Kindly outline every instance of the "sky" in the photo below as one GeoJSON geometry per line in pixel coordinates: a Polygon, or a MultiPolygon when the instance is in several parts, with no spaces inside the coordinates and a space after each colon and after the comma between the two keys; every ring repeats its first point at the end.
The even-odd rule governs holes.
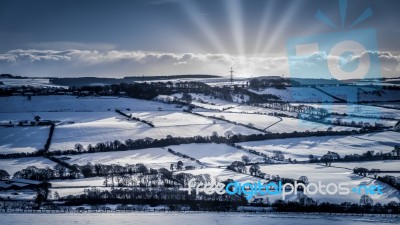
{"type": "MultiPolygon", "coordinates": [[[[376,46],[353,54],[349,62],[358,61],[362,65],[361,55],[369,52],[379,59],[380,74],[387,77],[399,77],[400,45],[398,41],[400,34],[400,0],[348,0],[344,15],[340,10],[340,1],[334,0],[158,0],[70,0],[66,1],[54,0],[0,0],[0,73],[8,73],[25,76],[66,77],[91,76],[108,77],[141,76],[187,74],[211,74],[227,76],[232,66],[236,76],[242,77],[281,75],[295,77],[298,70],[292,68],[290,40],[306,37],[314,37],[315,42],[322,47],[325,39],[320,35],[327,35],[330,40],[333,34],[372,29],[377,34],[360,41],[375,42],[376,46]],[[370,16],[349,28],[368,8],[372,12],[370,16]],[[319,10],[329,21],[315,18],[319,10]]],[[[312,72],[314,64],[334,59],[328,49],[326,53],[313,52],[309,55],[313,60],[307,68],[312,72]]],[[[314,71],[310,76],[318,76],[319,72],[314,71]]],[[[353,76],[350,72],[343,76],[353,76]]],[[[342,34],[339,39],[348,37],[342,34]]],[[[307,63],[300,63],[303,67],[307,63]]]]}

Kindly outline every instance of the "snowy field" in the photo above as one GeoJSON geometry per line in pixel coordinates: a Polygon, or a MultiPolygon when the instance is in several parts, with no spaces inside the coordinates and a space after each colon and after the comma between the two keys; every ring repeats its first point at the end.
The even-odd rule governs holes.
{"type": "Polygon", "coordinates": [[[379,169],[383,171],[400,171],[400,164],[398,161],[394,160],[388,160],[386,161],[380,161],[360,162],[355,162],[337,163],[333,163],[335,164],[333,166],[337,167],[341,167],[351,169],[353,169],[357,167],[361,167],[369,169],[379,169]]]}
{"type": "Polygon", "coordinates": [[[281,101],[288,102],[332,102],[337,101],[331,97],[332,96],[327,95],[316,89],[309,87],[288,87],[285,89],[267,88],[259,90],[255,90],[249,89],[251,91],[255,93],[260,95],[264,95],[268,94],[278,96],[281,101]]]}
{"type": "Polygon", "coordinates": [[[308,121],[294,118],[279,117],[259,114],[247,113],[240,113],[226,112],[222,113],[216,112],[204,112],[198,111],[198,113],[208,116],[214,116],[232,121],[249,125],[250,124],[257,128],[261,129],[265,129],[265,131],[275,133],[290,133],[295,131],[299,132],[312,131],[326,131],[330,128],[332,128],[332,131],[345,131],[358,130],[358,128],[341,126],[327,125],[315,122],[308,121]]]}
{"type": "Polygon", "coordinates": [[[57,126],[55,130],[50,150],[62,150],[73,149],[76,143],[80,143],[85,147],[89,144],[95,144],[101,142],[118,140],[122,142],[128,139],[139,139],[148,137],[157,139],[164,138],[168,135],[175,137],[191,137],[199,135],[204,136],[211,136],[215,131],[219,135],[224,135],[225,131],[230,131],[236,134],[238,133],[247,135],[248,134],[261,133],[255,130],[225,122],[218,122],[214,124],[212,120],[185,113],[161,113],[157,112],[153,115],[150,111],[149,113],[140,114],[142,119],[148,119],[155,122],[153,123],[157,126],[153,128],[144,123],[133,121],[128,121],[120,116],[105,117],[101,119],[93,121],[57,126]]]}
{"type": "Polygon", "coordinates": [[[297,113],[293,112],[282,111],[273,109],[258,107],[243,105],[239,105],[239,106],[226,110],[226,112],[245,113],[253,113],[268,114],[279,113],[283,113],[290,116],[297,116],[297,113]]]}
{"type": "Polygon", "coordinates": [[[192,144],[173,146],[167,147],[170,148],[177,152],[179,152],[199,160],[204,163],[208,166],[225,166],[230,164],[234,161],[242,161],[242,156],[247,155],[252,162],[256,162],[263,161],[262,158],[257,156],[238,149],[225,144],[218,144],[212,143],[214,144],[192,144]]]}
{"type": "Polygon", "coordinates": [[[104,178],[102,177],[89,177],[91,178],[75,179],[55,180],[51,180],[52,188],[54,188],[54,189],[62,187],[102,187],[104,186],[103,181],[104,183],[104,178]]]}
{"type": "MultiPolygon", "coordinates": [[[[80,195],[84,193],[84,190],[89,188],[91,188],[86,185],[82,185],[85,187],[73,187],[55,188],[49,188],[50,191],[53,195],[56,191],[58,193],[60,197],[65,197],[69,195],[80,195]]],[[[104,187],[95,187],[97,188],[104,191],[106,190],[110,191],[111,189],[111,187],[107,187],[103,186],[104,187]]]]}
{"type": "Polygon", "coordinates": [[[330,116],[325,118],[325,121],[330,121],[332,122],[337,121],[346,122],[351,125],[351,124],[353,121],[357,124],[361,122],[364,123],[362,124],[368,123],[373,126],[376,124],[374,123],[383,124],[384,126],[391,127],[395,126],[398,121],[396,120],[375,119],[373,118],[356,117],[348,116],[330,116]]]}
{"type": "Polygon", "coordinates": [[[353,101],[396,101],[400,100],[400,97],[397,90],[384,90],[380,87],[368,87],[348,86],[329,86],[325,87],[320,87],[320,89],[336,97],[344,100],[353,101]]]}
{"type": "Polygon", "coordinates": [[[209,212],[205,213],[200,212],[170,213],[98,213],[94,214],[90,213],[72,214],[0,214],[0,219],[3,225],[12,225],[16,224],[23,225],[41,225],[45,220],[47,224],[58,225],[64,225],[68,221],[74,224],[136,224],[157,225],[161,224],[168,225],[184,225],[225,224],[233,225],[252,224],[263,224],[267,222],[268,224],[291,225],[295,224],[300,225],[321,224],[340,225],[346,224],[357,225],[376,224],[374,225],[400,224],[395,218],[382,218],[378,216],[368,215],[361,217],[317,215],[294,214],[260,214],[238,213],[215,213],[209,212]]]}
{"type": "Polygon", "coordinates": [[[241,182],[256,182],[260,180],[263,182],[267,182],[265,180],[251,176],[247,174],[238,173],[236,172],[220,168],[202,168],[204,169],[199,169],[191,170],[180,172],[174,172],[177,173],[189,173],[194,175],[209,174],[211,177],[211,182],[215,182],[216,181],[221,182],[230,179],[241,182]]]}
{"type": "Polygon", "coordinates": [[[254,114],[231,113],[229,113],[207,112],[197,112],[199,113],[206,116],[212,116],[220,118],[223,118],[227,120],[236,122],[248,125],[251,124],[255,127],[260,129],[264,129],[280,121],[278,117],[266,115],[254,114]]]}
{"type": "MultiPolygon", "coordinates": [[[[334,103],[330,104],[306,104],[316,108],[324,108],[328,110],[330,112],[335,112],[343,114],[343,113],[363,116],[382,117],[400,119],[400,110],[383,108],[381,107],[369,106],[365,105],[337,103],[334,103]]],[[[295,105],[297,104],[292,104],[295,105]]]]}
{"type": "Polygon", "coordinates": [[[49,134],[49,127],[40,126],[42,127],[0,127],[0,154],[9,153],[32,152],[37,151],[35,150],[43,149],[49,134]]]}
{"type": "MultiPolygon", "coordinates": [[[[71,96],[33,96],[32,101],[28,101],[25,97],[0,97],[0,104],[8,106],[0,108],[0,121],[33,120],[35,116],[40,116],[42,120],[58,120],[50,147],[50,151],[73,149],[76,143],[82,144],[85,148],[90,144],[94,145],[101,142],[118,140],[122,142],[128,139],[134,140],[148,137],[160,139],[170,135],[174,137],[210,136],[215,132],[220,136],[225,136],[226,132],[245,135],[262,133],[246,127],[183,112],[173,104],[128,98],[108,97],[98,97],[78,98],[71,96]],[[153,123],[155,127],[136,121],[129,120],[113,111],[118,108],[127,114],[153,123]]],[[[67,155],[66,163],[82,165],[89,163],[114,164],[122,165],[142,163],[152,169],[169,168],[171,164],[182,160],[184,166],[196,166],[195,170],[184,170],[180,172],[195,174],[209,174],[212,178],[220,180],[234,179],[242,182],[259,180],[259,178],[223,169],[234,161],[242,161],[242,156],[248,156],[251,162],[262,162],[263,158],[224,144],[186,144],[158,148],[73,155],[67,155]],[[192,161],[169,153],[168,148],[197,159],[206,164],[202,166],[192,161]]],[[[238,143],[240,145],[273,156],[275,150],[282,151],[286,159],[307,160],[310,154],[320,157],[330,151],[336,152],[342,156],[349,154],[362,154],[368,151],[389,153],[399,143],[400,133],[387,131],[360,135],[294,138],[238,143]]],[[[196,112],[209,116],[223,117],[228,120],[246,124],[252,124],[256,127],[273,133],[314,131],[339,130],[353,130],[358,128],[327,125],[293,118],[279,117],[261,114],[285,113],[296,117],[296,113],[243,105],[226,101],[203,95],[192,94],[193,104],[209,109],[195,109],[196,112]]],[[[307,164],[261,165],[261,171],[268,174],[297,179],[304,174],[310,181],[335,182],[342,182],[355,186],[362,184],[372,185],[378,182],[368,177],[364,178],[351,173],[354,167],[376,168],[383,170],[400,170],[397,161],[375,161],[377,162],[335,163],[329,168],[321,165],[307,164]]],[[[13,127],[11,128],[0,128],[0,153],[32,152],[44,147],[49,131],[49,127],[13,127]]],[[[341,104],[311,104],[317,108],[322,107],[334,112],[363,115],[393,117],[400,119],[400,110],[386,109],[381,107],[341,104]]],[[[96,177],[87,179],[65,180],[54,180],[51,192],[57,191],[61,196],[82,194],[85,187],[93,186],[102,187],[104,179],[96,177]]],[[[56,163],[41,157],[0,160],[0,169],[4,169],[12,174],[29,166],[35,166],[39,168],[54,167],[56,163]]],[[[319,201],[328,201],[336,203],[347,201],[358,203],[360,196],[356,194],[348,196],[310,196],[319,201]]],[[[289,94],[298,93],[295,97],[282,92],[280,95],[286,98],[307,98],[316,103],[316,90],[308,87],[309,91],[299,89],[289,94]]],[[[384,184],[386,191],[383,196],[374,197],[374,201],[384,203],[394,200],[399,201],[399,192],[384,184]]],[[[393,125],[398,121],[343,117],[342,121],[382,122],[386,125],[393,125]]],[[[20,198],[32,198],[32,193],[21,192],[20,198]]],[[[180,99],[181,93],[170,96],[158,96],[163,99],[176,97],[180,99]]],[[[11,194],[4,192],[0,196],[7,197],[11,194]]],[[[240,96],[234,96],[237,101],[240,96]]],[[[328,97],[318,94],[323,98],[328,97]]],[[[174,224],[180,224],[176,220],[174,224]]]]}
{"type": "MultiPolygon", "coordinates": [[[[25,97],[6,97],[0,98],[0,104],[4,104],[9,106],[0,109],[0,121],[6,121],[24,119],[31,119],[38,115],[44,120],[55,120],[60,121],[61,125],[57,126],[54,133],[51,150],[62,150],[73,149],[76,143],[80,143],[85,147],[90,144],[94,145],[100,142],[119,140],[124,141],[128,139],[138,139],[147,137],[160,139],[169,135],[176,137],[211,136],[215,131],[219,135],[224,135],[227,130],[237,134],[248,134],[261,133],[255,130],[225,122],[216,121],[187,113],[182,113],[180,108],[175,108],[175,105],[158,102],[127,98],[110,97],[78,98],[71,96],[34,96],[30,102],[25,97]],[[133,121],[128,121],[113,111],[117,108],[143,119],[152,121],[156,127],[152,128],[144,123],[133,121]],[[72,124],[65,124],[65,122],[75,122],[72,124]]],[[[0,133],[4,133],[0,142],[3,152],[33,151],[44,146],[48,133],[44,135],[40,132],[32,132],[41,137],[30,140],[32,133],[27,132],[17,135],[22,138],[16,140],[29,140],[15,143],[15,135],[13,131],[10,135],[8,130],[0,130],[0,133]],[[29,143],[29,147],[25,148],[24,143],[29,143]]],[[[32,129],[45,129],[43,128],[28,128],[32,129]]]]}
{"type": "Polygon", "coordinates": [[[213,120],[199,116],[194,115],[189,113],[177,112],[133,112],[125,111],[126,114],[130,114],[135,117],[148,121],[152,122],[156,127],[176,127],[190,125],[209,125],[213,124],[213,120]]]}
{"type": "MultiPolygon", "coordinates": [[[[230,107],[234,107],[238,106],[238,104],[230,102],[220,99],[210,96],[208,96],[201,94],[189,93],[192,97],[192,104],[201,107],[208,109],[219,110],[223,110],[230,107]]],[[[178,99],[182,97],[182,94],[175,94],[171,96],[177,98],[179,98],[178,99]]]]}
{"type": "Polygon", "coordinates": [[[341,136],[315,137],[293,138],[261,141],[238,143],[243,147],[259,151],[271,156],[273,155],[273,151],[282,151],[286,159],[290,158],[298,160],[308,160],[308,156],[311,154],[320,157],[330,151],[336,152],[340,155],[343,156],[347,154],[362,154],[368,151],[382,152],[384,153],[391,152],[400,139],[400,133],[394,132],[385,132],[381,133],[375,133],[362,135],[348,136],[341,136]]]}
{"type": "Polygon", "coordinates": [[[0,194],[0,198],[7,199],[25,200],[27,200],[31,201],[35,196],[35,192],[32,190],[17,191],[13,190],[9,190],[7,191],[1,191],[0,194]],[[15,193],[18,193],[16,196],[15,193]]]}
{"type": "Polygon", "coordinates": [[[398,109],[400,109],[400,102],[392,102],[390,103],[371,103],[371,105],[386,107],[398,109]]]}
{"type": "MultiPolygon", "coordinates": [[[[400,199],[400,193],[394,188],[386,184],[367,177],[363,177],[352,173],[352,170],[333,167],[328,167],[316,164],[300,164],[282,165],[276,164],[278,165],[265,165],[261,166],[261,171],[268,174],[287,178],[298,179],[302,176],[307,176],[310,183],[318,183],[320,180],[322,184],[326,185],[329,183],[334,183],[337,185],[340,183],[346,184],[349,188],[357,187],[361,185],[381,185],[383,188],[383,195],[370,195],[374,202],[379,202],[383,204],[392,201],[398,202],[400,199]]],[[[360,199],[360,194],[351,192],[349,195],[341,195],[337,194],[333,195],[325,195],[318,193],[314,195],[310,195],[308,196],[320,202],[329,202],[336,203],[349,202],[358,203],[360,199]]],[[[294,200],[298,197],[294,194],[287,196],[290,199],[294,200]]],[[[270,200],[279,196],[269,196],[270,200]]]]}
{"type": "Polygon", "coordinates": [[[144,131],[150,127],[140,122],[128,121],[121,117],[108,117],[106,118],[89,122],[86,122],[56,126],[54,133],[50,150],[63,150],[74,149],[75,143],[81,143],[85,148],[89,144],[95,144],[101,142],[118,140],[123,141],[130,139],[134,139],[137,132],[144,131]]]}
{"type": "MultiPolygon", "coordinates": [[[[117,164],[123,166],[127,164],[135,164],[142,163],[148,167],[153,169],[166,168],[170,168],[171,163],[175,164],[179,161],[183,161],[183,166],[191,165],[197,167],[199,165],[191,160],[176,156],[168,152],[167,149],[170,148],[174,149],[175,146],[171,146],[164,148],[151,148],[139,150],[135,150],[114,152],[95,153],[67,156],[71,159],[65,161],[72,164],[84,165],[88,163],[95,164],[97,163],[110,165],[111,164],[117,164]]],[[[185,146],[189,148],[191,146],[185,146]]]]}
{"type": "Polygon", "coordinates": [[[83,97],[79,98],[74,96],[33,96],[31,101],[28,101],[26,97],[19,96],[5,97],[0,97],[0,105],[6,105],[9,107],[1,107],[0,112],[9,112],[13,113],[18,112],[60,112],[64,111],[71,112],[77,111],[82,112],[92,112],[105,111],[117,109],[126,109],[128,108],[133,111],[158,111],[159,107],[163,110],[182,111],[179,109],[175,108],[175,105],[170,105],[158,102],[130,98],[114,97],[83,97]]]}
{"type": "Polygon", "coordinates": [[[48,167],[53,168],[56,164],[56,163],[48,159],[41,157],[25,157],[27,158],[9,159],[0,159],[0,169],[6,170],[11,176],[16,172],[26,168],[30,166],[34,166],[38,168],[44,168],[48,167]]]}
{"type": "Polygon", "coordinates": [[[114,152],[94,153],[68,156],[70,159],[66,161],[71,164],[85,165],[89,162],[93,164],[97,163],[106,164],[117,164],[121,165],[142,163],[148,167],[155,169],[164,168],[169,168],[171,163],[175,164],[179,161],[182,161],[184,166],[191,165],[196,167],[200,167],[200,165],[188,159],[176,156],[168,152],[167,149],[170,148],[175,151],[179,152],[199,160],[209,166],[225,166],[230,164],[234,161],[242,161],[241,157],[245,155],[249,157],[252,162],[258,162],[262,161],[262,158],[230,146],[223,144],[185,144],[183,145],[175,145],[162,148],[153,148],[138,150],[124,151],[114,152]]]}
{"type": "Polygon", "coordinates": [[[46,120],[59,121],[59,123],[73,122],[76,123],[91,122],[117,116],[116,112],[112,111],[86,112],[33,112],[27,113],[29,112],[23,113],[0,113],[0,121],[6,122],[10,121],[25,120],[33,121],[35,116],[39,116],[42,120],[46,120]]]}
{"type": "Polygon", "coordinates": [[[314,131],[326,131],[330,128],[334,131],[347,131],[358,130],[358,129],[353,127],[337,126],[323,124],[315,122],[308,121],[294,118],[282,118],[282,121],[277,123],[274,125],[268,128],[266,131],[274,133],[285,133],[283,132],[290,133],[295,131],[299,132],[314,131]]]}
{"type": "Polygon", "coordinates": [[[3,85],[0,85],[0,87],[18,87],[23,86],[42,87],[65,88],[69,88],[65,86],[55,85],[51,83],[50,83],[49,79],[39,78],[16,79],[8,78],[1,78],[0,81],[1,83],[2,81],[3,85]]]}

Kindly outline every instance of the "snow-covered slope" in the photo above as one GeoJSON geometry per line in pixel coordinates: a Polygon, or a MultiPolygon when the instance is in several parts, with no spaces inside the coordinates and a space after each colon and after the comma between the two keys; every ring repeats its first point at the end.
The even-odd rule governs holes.
{"type": "Polygon", "coordinates": [[[154,169],[165,168],[169,168],[172,163],[176,164],[178,161],[182,161],[184,166],[200,166],[195,162],[191,161],[191,160],[176,156],[172,154],[167,151],[168,146],[167,148],[151,148],[139,150],[122,151],[85,154],[68,156],[69,159],[65,161],[72,164],[84,165],[88,163],[95,164],[97,163],[109,165],[112,164],[117,164],[123,166],[127,164],[135,164],[142,163],[148,167],[154,169]]]}
{"type": "Polygon", "coordinates": [[[49,134],[49,127],[0,127],[0,154],[9,153],[29,152],[33,152],[40,149],[43,149],[49,134]]]}
{"type": "Polygon", "coordinates": [[[239,145],[265,153],[272,156],[274,151],[282,151],[286,158],[290,158],[300,160],[307,160],[310,154],[320,157],[330,151],[336,152],[342,156],[352,154],[362,154],[368,151],[382,152],[386,153],[392,151],[395,145],[399,143],[400,137],[400,133],[394,132],[382,132],[384,133],[365,134],[367,135],[320,137],[293,138],[283,139],[239,143],[239,145]]]}
{"type": "MultiPolygon", "coordinates": [[[[319,181],[324,185],[331,183],[338,185],[340,183],[348,185],[349,188],[357,187],[361,185],[381,185],[383,188],[383,195],[369,195],[375,201],[383,204],[392,201],[400,201],[400,193],[394,188],[386,184],[367,177],[363,177],[352,173],[352,170],[340,168],[330,167],[314,164],[303,164],[281,165],[277,165],[269,165],[261,166],[261,171],[271,175],[278,175],[281,177],[296,179],[296,180],[300,178],[300,176],[307,176],[309,182],[318,184],[319,181]]],[[[349,202],[358,203],[360,199],[361,195],[352,192],[347,195],[341,195],[337,194],[333,195],[325,195],[318,193],[315,195],[307,195],[310,197],[321,202],[327,202],[336,203],[349,202]]],[[[287,199],[295,200],[297,197],[295,194],[287,196],[287,199]]],[[[268,196],[272,199],[278,198],[281,196],[268,196]]]]}
{"type": "Polygon", "coordinates": [[[44,168],[48,167],[52,168],[53,166],[57,165],[56,163],[46,158],[42,157],[26,157],[28,158],[10,159],[0,159],[0,169],[6,170],[11,176],[16,172],[25,169],[29,166],[34,166],[38,168],[44,168]]]}
{"type": "Polygon", "coordinates": [[[286,89],[268,88],[257,90],[249,89],[253,92],[260,95],[264,95],[268,94],[278,96],[281,101],[290,102],[332,102],[336,101],[331,96],[327,95],[316,89],[309,87],[287,87],[286,89]]]}
{"type": "Polygon", "coordinates": [[[86,112],[93,112],[114,110],[115,108],[122,109],[126,109],[128,108],[133,111],[141,110],[139,111],[158,111],[159,106],[163,110],[182,111],[179,109],[175,108],[175,105],[170,105],[158,102],[130,98],[110,97],[84,97],[78,98],[74,96],[33,96],[31,101],[28,101],[26,97],[21,96],[5,97],[0,97],[0,105],[7,105],[7,107],[1,107],[0,112],[47,112],[51,111],[55,112],[66,111],[71,112],[75,111],[86,112]]]}

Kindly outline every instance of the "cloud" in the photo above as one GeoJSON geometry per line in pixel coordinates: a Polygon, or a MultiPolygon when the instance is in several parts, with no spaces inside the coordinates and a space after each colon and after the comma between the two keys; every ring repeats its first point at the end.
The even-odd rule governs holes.
{"type": "MultiPolygon", "coordinates": [[[[287,57],[281,56],[272,56],[268,57],[254,56],[245,57],[226,54],[206,54],[186,53],[152,52],[140,51],[76,49],[64,50],[17,49],[0,54],[0,72],[5,72],[31,76],[114,76],[151,75],[180,74],[211,74],[224,75],[228,76],[231,65],[235,71],[236,76],[289,75],[289,65],[287,57]]],[[[399,72],[399,62],[400,57],[387,52],[369,52],[369,54],[379,54],[382,66],[382,70],[394,75],[394,72],[399,72]]],[[[307,56],[306,59],[299,57],[291,60],[291,64],[300,66],[306,70],[310,70],[330,58],[322,53],[307,56]]]]}

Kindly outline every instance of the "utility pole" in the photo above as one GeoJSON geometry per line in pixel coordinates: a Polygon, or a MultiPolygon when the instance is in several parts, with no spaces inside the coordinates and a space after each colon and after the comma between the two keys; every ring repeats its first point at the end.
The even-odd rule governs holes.
{"type": "Polygon", "coordinates": [[[233,85],[233,80],[234,82],[233,78],[233,74],[234,72],[232,66],[230,72],[229,70],[230,74],[230,81],[233,85]]]}

